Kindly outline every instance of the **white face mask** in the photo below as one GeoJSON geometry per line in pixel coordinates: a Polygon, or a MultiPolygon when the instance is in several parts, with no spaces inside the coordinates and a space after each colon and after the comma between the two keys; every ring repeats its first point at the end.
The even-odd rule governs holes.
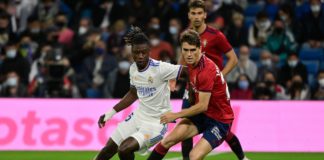
{"type": "Polygon", "coordinates": [[[15,77],[9,77],[6,81],[6,85],[12,87],[13,87],[17,86],[18,82],[18,79],[15,77]]]}
{"type": "Polygon", "coordinates": [[[157,46],[160,42],[160,40],[156,38],[150,40],[152,46],[157,46]]]}
{"type": "Polygon", "coordinates": [[[130,65],[131,64],[127,61],[123,61],[119,62],[118,66],[120,70],[121,70],[125,71],[129,69],[130,65]]]}
{"type": "Polygon", "coordinates": [[[292,68],[296,67],[298,63],[298,61],[296,60],[289,60],[288,63],[288,65],[292,68]]]}
{"type": "Polygon", "coordinates": [[[80,29],[78,31],[79,35],[82,35],[86,33],[87,32],[87,28],[82,26],[78,28],[80,29]]]}
{"type": "Polygon", "coordinates": [[[319,78],[318,82],[320,86],[320,87],[324,87],[324,78],[320,79],[319,78]]]}
{"type": "Polygon", "coordinates": [[[154,29],[158,29],[156,30],[160,29],[160,26],[157,24],[153,24],[152,27],[154,29]]]}
{"type": "Polygon", "coordinates": [[[31,29],[31,33],[32,33],[36,34],[40,32],[40,28],[33,28],[31,29]]]}
{"type": "Polygon", "coordinates": [[[271,59],[264,59],[266,60],[261,60],[261,64],[264,66],[270,67],[272,64],[272,63],[271,59]]]}
{"type": "Polygon", "coordinates": [[[174,35],[178,33],[178,29],[175,27],[174,26],[170,26],[169,28],[169,32],[174,35]]]}
{"type": "Polygon", "coordinates": [[[321,6],[319,5],[311,5],[310,7],[312,12],[319,12],[321,8],[321,6]]]}
{"type": "Polygon", "coordinates": [[[247,61],[249,59],[249,55],[241,55],[240,54],[239,59],[243,61],[247,61]]]}
{"type": "Polygon", "coordinates": [[[223,0],[223,3],[226,4],[231,4],[232,2],[232,0],[223,0]]]}
{"type": "Polygon", "coordinates": [[[16,57],[16,55],[17,51],[15,49],[11,49],[6,52],[6,56],[7,58],[11,58],[11,59],[16,57]]]}

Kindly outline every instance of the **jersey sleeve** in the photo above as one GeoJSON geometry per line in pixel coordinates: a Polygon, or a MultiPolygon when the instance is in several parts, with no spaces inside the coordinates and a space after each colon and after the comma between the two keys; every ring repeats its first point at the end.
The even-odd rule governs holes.
{"type": "Polygon", "coordinates": [[[207,92],[211,92],[213,89],[216,77],[216,68],[214,67],[211,67],[207,68],[209,69],[205,68],[197,75],[197,89],[198,91],[207,92]]]}
{"type": "Polygon", "coordinates": [[[173,79],[177,79],[178,78],[180,74],[182,69],[182,65],[175,65],[168,63],[164,62],[160,62],[160,73],[161,79],[165,81],[173,79]]]}
{"type": "Polygon", "coordinates": [[[228,41],[224,34],[221,32],[220,31],[217,35],[216,44],[218,44],[214,46],[218,47],[219,51],[221,51],[221,53],[225,54],[231,50],[232,50],[232,46],[231,45],[228,41]]]}

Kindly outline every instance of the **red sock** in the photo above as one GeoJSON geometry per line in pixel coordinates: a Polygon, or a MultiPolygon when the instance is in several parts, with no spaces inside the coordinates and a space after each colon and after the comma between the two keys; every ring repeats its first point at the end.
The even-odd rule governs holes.
{"type": "Polygon", "coordinates": [[[155,147],[154,151],[155,151],[161,155],[163,155],[167,154],[167,153],[169,149],[170,148],[165,148],[161,143],[161,142],[155,147]]]}

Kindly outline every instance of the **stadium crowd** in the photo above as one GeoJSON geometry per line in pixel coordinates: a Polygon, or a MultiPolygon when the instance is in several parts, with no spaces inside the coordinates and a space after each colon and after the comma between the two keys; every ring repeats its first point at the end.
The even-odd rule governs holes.
{"type": "MultiPolygon", "coordinates": [[[[187,5],[189,0],[53,0],[0,0],[0,97],[47,97],[78,98],[120,98],[129,90],[129,67],[132,62],[130,47],[125,44],[123,38],[127,30],[133,25],[141,27],[149,36],[152,47],[151,58],[176,64],[180,53],[180,48],[178,40],[180,33],[188,27],[187,5]]],[[[208,14],[207,19],[208,24],[224,32],[239,58],[238,66],[226,77],[228,82],[232,99],[313,100],[324,100],[324,3],[320,0],[206,0],[208,14]]],[[[184,89],[185,79],[176,84],[179,91],[172,94],[172,98],[180,98],[184,89]]]]}

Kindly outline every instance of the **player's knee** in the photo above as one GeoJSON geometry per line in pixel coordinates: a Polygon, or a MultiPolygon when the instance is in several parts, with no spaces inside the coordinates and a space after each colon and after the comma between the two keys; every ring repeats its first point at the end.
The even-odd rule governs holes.
{"type": "Polygon", "coordinates": [[[133,149],[126,144],[121,144],[119,148],[118,149],[118,153],[119,155],[128,154],[134,152],[133,149]]]}

